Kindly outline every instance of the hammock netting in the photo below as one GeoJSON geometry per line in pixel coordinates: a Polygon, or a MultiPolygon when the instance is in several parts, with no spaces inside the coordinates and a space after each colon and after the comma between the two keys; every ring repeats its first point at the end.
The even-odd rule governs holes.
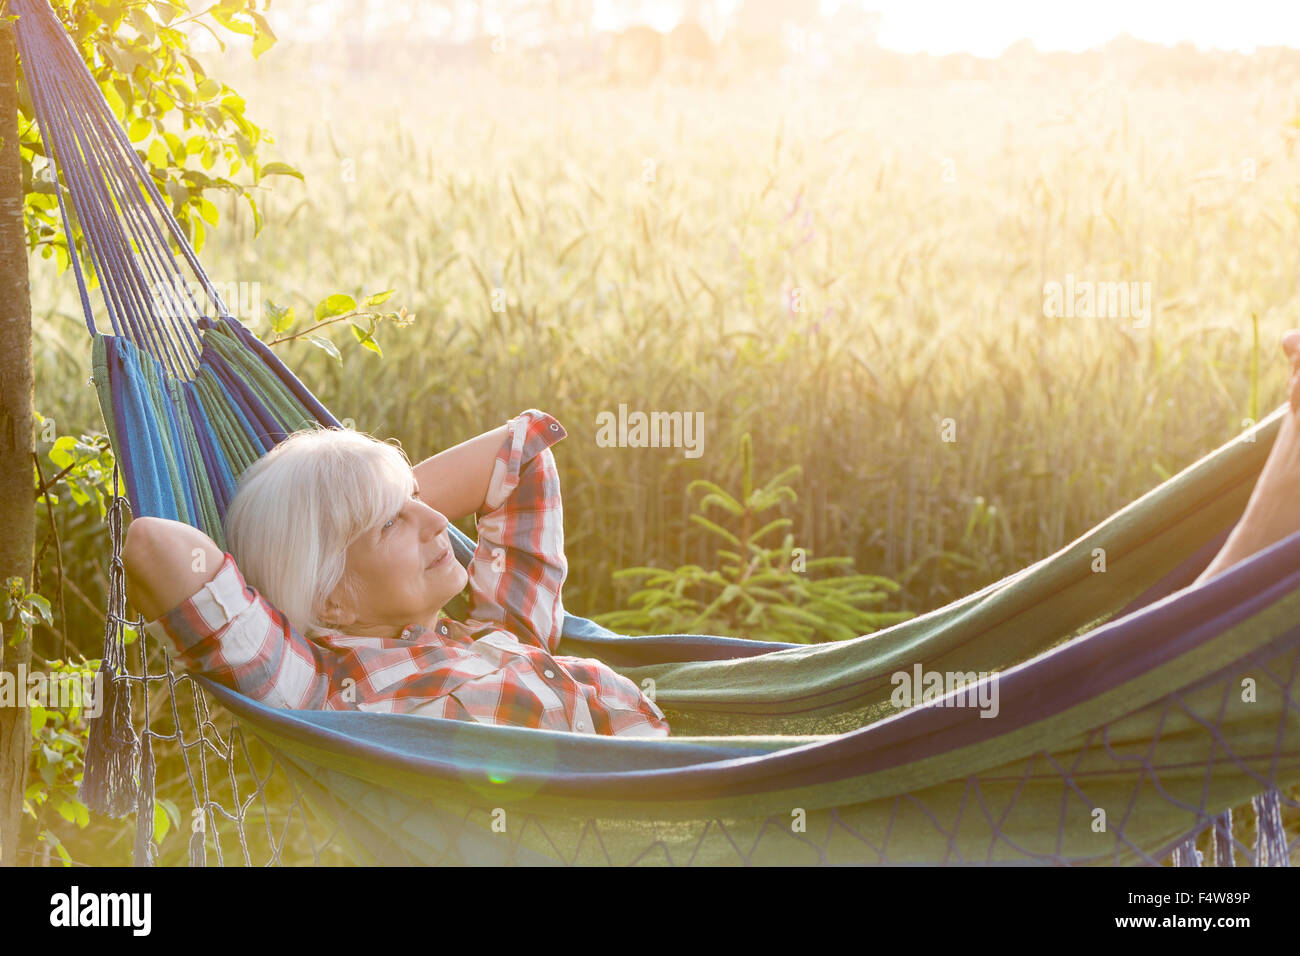
{"type": "MultiPolygon", "coordinates": [[[[44,0],[13,0],[23,75],[60,193],[60,205],[92,346],[94,383],[126,491],[109,511],[110,587],[103,666],[110,694],[87,747],[82,798],[93,809],[117,818],[136,813],[135,863],[154,863],[154,800],[177,803],[193,863],[240,863],[917,864],[1290,865],[1300,809],[1300,720],[1295,685],[1300,655],[1300,534],[1282,540],[1201,586],[1189,587],[1239,518],[1282,420],[1285,406],[1044,559],[940,609],[856,640],[805,646],[697,635],[622,636],[569,613],[558,653],[600,659],[654,692],[674,731],[663,739],[600,737],[405,715],[272,709],[197,675],[181,673],[125,608],[121,510],[190,522],[225,547],[221,519],[242,470],[296,428],[342,426],[277,357],[228,311],[64,28],[44,0]],[[998,695],[992,720],[961,691],[898,708],[893,674],[927,672],[981,676],[973,691],[998,695]],[[95,318],[70,218],[74,210],[103,300],[103,329],[95,318]],[[191,272],[202,298],[156,290],[190,289],[181,266],[191,272]],[[213,720],[218,707],[231,718],[224,734],[213,720]]],[[[457,558],[468,565],[475,542],[451,526],[457,558]]]]}

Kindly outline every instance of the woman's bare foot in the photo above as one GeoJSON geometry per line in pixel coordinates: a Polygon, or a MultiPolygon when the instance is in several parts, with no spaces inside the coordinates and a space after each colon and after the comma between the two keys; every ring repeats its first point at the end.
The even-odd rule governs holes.
{"type": "Polygon", "coordinates": [[[1241,518],[1214,559],[1194,583],[1198,584],[1226,570],[1252,554],[1300,530],[1300,440],[1300,335],[1300,329],[1292,329],[1284,334],[1281,344],[1290,364],[1289,394],[1290,412],[1284,416],[1272,448],[1241,518]]]}

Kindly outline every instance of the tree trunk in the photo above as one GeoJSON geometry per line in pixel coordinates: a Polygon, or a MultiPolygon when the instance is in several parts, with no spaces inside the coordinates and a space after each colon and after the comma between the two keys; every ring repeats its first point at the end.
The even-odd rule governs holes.
{"type": "MultiPolygon", "coordinates": [[[[0,21],[0,187],[0,600],[8,600],[4,582],[15,576],[23,582],[24,594],[30,588],[35,536],[33,400],[34,386],[30,293],[17,117],[17,55],[12,21],[0,21]]],[[[0,706],[0,865],[17,865],[23,800],[31,738],[25,683],[15,685],[17,707],[0,706]]],[[[21,625],[16,617],[0,623],[0,669],[16,674],[30,663],[31,647],[28,637],[14,647],[8,644],[21,625]]]]}

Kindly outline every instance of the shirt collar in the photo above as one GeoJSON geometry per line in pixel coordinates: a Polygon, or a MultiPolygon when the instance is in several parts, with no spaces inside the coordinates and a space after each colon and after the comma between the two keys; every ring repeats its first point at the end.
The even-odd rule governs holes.
{"type": "Polygon", "coordinates": [[[436,633],[442,636],[472,636],[492,628],[490,624],[472,630],[465,624],[443,614],[439,613],[432,626],[413,624],[407,625],[398,635],[388,638],[380,638],[368,635],[356,635],[337,629],[331,629],[321,634],[317,640],[328,644],[338,642],[352,643],[357,641],[396,640],[408,641],[429,633],[436,633]]]}

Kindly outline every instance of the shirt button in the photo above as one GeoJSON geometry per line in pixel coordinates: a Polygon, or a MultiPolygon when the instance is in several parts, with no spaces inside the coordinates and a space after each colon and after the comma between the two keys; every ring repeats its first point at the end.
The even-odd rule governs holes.
{"type": "Polygon", "coordinates": [[[554,678],[555,675],[553,671],[547,668],[544,672],[544,676],[548,678],[554,678]]]}
{"type": "Polygon", "coordinates": [[[579,730],[586,730],[585,722],[579,719],[576,723],[576,728],[579,730]]]}
{"type": "Polygon", "coordinates": [[[445,624],[440,626],[439,631],[444,635],[448,635],[448,628],[445,624]]]}
{"type": "Polygon", "coordinates": [[[410,628],[408,627],[403,629],[401,633],[401,638],[405,639],[409,638],[410,634],[410,628]]]}

